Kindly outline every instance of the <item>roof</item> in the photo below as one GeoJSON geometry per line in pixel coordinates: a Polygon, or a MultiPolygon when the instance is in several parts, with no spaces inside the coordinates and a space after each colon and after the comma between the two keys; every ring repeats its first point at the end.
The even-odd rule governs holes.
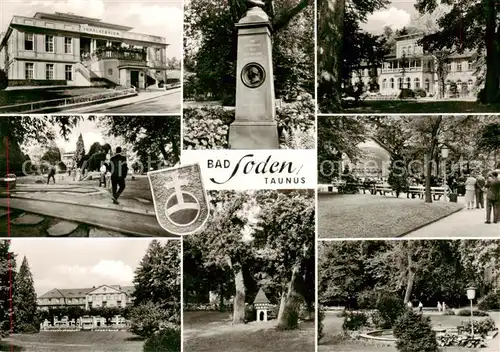
{"type": "Polygon", "coordinates": [[[77,15],[70,13],[62,13],[58,12],[52,13],[38,12],[32,17],[39,19],[44,19],[60,21],[67,21],[75,23],[93,25],[101,27],[110,29],[114,29],[124,31],[130,31],[133,27],[124,26],[110,23],[102,22],[101,19],[82,16],[77,15]]]}
{"type": "Polygon", "coordinates": [[[263,290],[260,288],[256,297],[253,303],[254,304],[270,304],[270,302],[266,296],[263,290]]]}
{"type": "Polygon", "coordinates": [[[89,288],[79,288],[63,289],[59,289],[55,288],[48,292],[38,297],[39,298],[47,299],[50,298],[83,298],[90,292],[95,290],[100,287],[105,286],[114,287],[112,288],[118,289],[130,296],[134,290],[134,286],[107,285],[101,285],[89,288]]]}

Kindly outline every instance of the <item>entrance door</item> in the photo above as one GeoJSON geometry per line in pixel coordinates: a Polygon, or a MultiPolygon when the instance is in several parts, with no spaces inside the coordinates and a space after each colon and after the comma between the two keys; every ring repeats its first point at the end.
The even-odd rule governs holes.
{"type": "Polygon", "coordinates": [[[139,71],[136,71],[132,70],[131,72],[130,70],[131,80],[131,85],[135,87],[136,87],[137,91],[139,88],[139,71]]]}

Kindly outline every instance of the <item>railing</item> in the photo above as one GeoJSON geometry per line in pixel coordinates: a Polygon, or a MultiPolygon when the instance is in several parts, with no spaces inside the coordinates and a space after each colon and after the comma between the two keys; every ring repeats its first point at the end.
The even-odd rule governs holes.
{"type": "Polygon", "coordinates": [[[128,50],[120,51],[111,49],[92,53],[82,53],[81,58],[82,62],[89,62],[94,60],[111,59],[125,60],[145,62],[147,61],[147,52],[126,51],[128,50]]]}
{"type": "Polygon", "coordinates": [[[128,89],[116,90],[108,92],[96,93],[72,97],[49,100],[11,105],[0,107],[0,113],[15,112],[25,112],[23,113],[41,111],[53,108],[77,105],[108,100],[114,98],[133,96],[137,94],[136,90],[133,88],[126,88],[128,89]]]}
{"type": "Polygon", "coordinates": [[[89,69],[82,64],[80,62],[76,64],[76,71],[82,74],[82,76],[90,82],[91,80],[89,69]]]}

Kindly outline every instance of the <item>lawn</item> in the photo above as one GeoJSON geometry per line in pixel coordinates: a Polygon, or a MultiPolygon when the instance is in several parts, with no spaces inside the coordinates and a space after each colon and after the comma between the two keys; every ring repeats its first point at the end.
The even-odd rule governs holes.
{"type": "MultiPolygon", "coordinates": [[[[369,341],[357,340],[348,340],[340,338],[339,335],[342,331],[343,317],[338,317],[336,312],[326,312],[325,317],[323,321],[324,327],[323,331],[325,335],[319,344],[318,351],[323,352],[367,352],[371,351],[376,352],[397,352],[396,348],[388,343],[387,344],[369,341]]],[[[461,321],[467,320],[467,317],[454,316],[436,315],[430,315],[432,324],[444,327],[455,327],[459,325],[461,321]]],[[[472,349],[453,347],[439,349],[443,352],[478,352],[486,349],[472,349]]],[[[477,319],[482,319],[478,317],[477,319]]]]}
{"type": "Polygon", "coordinates": [[[223,351],[232,352],[249,352],[258,351],[273,352],[290,351],[313,352],[315,348],[315,322],[305,322],[301,323],[298,330],[288,331],[277,331],[275,327],[275,321],[270,321],[266,323],[260,323],[254,322],[242,325],[232,325],[229,313],[207,312],[184,312],[184,324],[183,328],[184,342],[184,351],[195,352],[223,351]]]}
{"type": "Polygon", "coordinates": [[[416,101],[384,100],[372,100],[368,101],[364,100],[359,106],[348,108],[343,111],[345,113],[483,113],[500,112],[500,104],[487,105],[483,105],[473,101],[416,101]]]}
{"type": "Polygon", "coordinates": [[[439,201],[428,204],[418,199],[408,199],[404,196],[397,198],[393,196],[361,195],[318,194],[318,237],[323,238],[392,238],[402,236],[416,229],[453,213],[458,210],[463,208],[462,204],[439,201]]]}
{"type": "Polygon", "coordinates": [[[138,352],[142,351],[143,342],[131,333],[123,331],[119,332],[89,332],[41,332],[37,334],[15,334],[2,340],[2,345],[0,345],[0,351],[44,352],[110,352],[138,352]]]}
{"type": "Polygon", "coordinates": [[[63,98],[103,92],[108,91],[109,89],[97,87],[83,87],[81,88],[60,88],[28,89],[8,90],[0,91],[0,106],[12,105],[24,103],[63,98]]]}

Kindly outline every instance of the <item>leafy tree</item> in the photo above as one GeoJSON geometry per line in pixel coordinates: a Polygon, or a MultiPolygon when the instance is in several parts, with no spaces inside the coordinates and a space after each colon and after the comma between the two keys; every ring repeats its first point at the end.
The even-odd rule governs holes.
{"type": "Polygon", "coordinates": [[[81,132],[76,143],[76,148],[74,156],[74,164],[77,168],[82,166],[85,155],[85,148],[83,138],[81,132]]]}
{"type": "Polygon", "coordinates": [[[13,289],[14,322],[14,331],[17,333],[30,332],[34,330],[38,331],[39,327],[39,323],[37,319],[37,304],[33,278],[29,266],[27,258],[25,256],[15,279],[15,285],[13,289]]]}
{"type": "Polygon", "coordinates": [[[360,154],[359,144],[365,140],[366,136],[366,132],[365,125],[357,117],[341,116],[333,117],[318,117],[318,131],[317,135],[318,147],[318,181],[327,183],[331,182],[332,178],[341,174],[340,165],[344,154],[352,161],[355,161],[360,154]]]}
{"type": "MultiPolygon", "coordinates": [[[[439,30],[426,36],[423,41],[425,49],[430,52],[443,49],[455,49],[458,53],[462,53],[466,50],[486,51],[486,72],[484,92],[482,96],[483,103],[492,103],[498,101],[499,97],[498,90],[500,80],[498,64],[500,33],[498,5],[495,0],[486,0],[465,2],[458,0],[448,0],[443,3],[449,5],[450,9],[447,13],[438,19],[439,30]]],[[[440,2],[436,0],[418,0],[415,6],[421,14],[432,13],[438,6],[440,2]]]]}
{"type": "Polygon", "coordinates": [[[133,145],[136,152],[143,156],[149,156],[151,160],[157,160],[158,155],[162,157],[167,166],[173,166],[179,162],[180,158],[180,118],[177,116],[143,116],[139,119],[132,119],[128,116],[104,116],[102,121],[107,129],[107,133],[112,136],[123,138],[125,142],[133,145]]]}
{"type": "MultiPolygon", "coordinates": [[[[212,95],[211,99],[223,99],[229,102],[234,101],[236,80],[237,33],[235,25],[244,15],[247,10],[247,2],[243,0],[233,0],[226,2],[210,0],[204,0],[189,3],[186,8],[185,25],[186,35],[184,44],[187,70],[195,73],[194,82],[197,91],[204,95],[212,95]]],[[[313,2],[309,0],[265,0],[265,10],[269,16],[273,29],[273,58],[276,93],[277,98],[286,98],[288,94],[293,98],[297,93],[295,89],[299,88],[313,94],[314,90],[314,64],[313,59],[314,55],[313,2]]]]}
{"type": "MultiPolygon", "coordinates": [[[[277,282],[281,290],[281,301],[278,316],[278,327],[285,329],[290,329],[297,326],[297,321],[293,319],[287,319],[287,317],[298,317],[299,309],[307,295],[305,293],[305,277],[315,275],[311,267],[307,268],[307,261],[314,259],[315,217],[315,207],[313,197],[308,193],[298,192],[284,193],[275,192],[272,196],[266,191],[263,196],[259,195],[258,202],[261,208],[257,225],[258,229],[255,234],[256,243],[263,247],[259,254],[265,258],[267,270],[272,274],[273,282],[277,282]]],[[[313,307],[314,295],[309,298],[309,307],[313,307]]],[[[314,287],[314,278],[308,282],[314,287]]]]}
{"type": "Polygon", "coordinates": [[[478,143],[478,147],[488,152],[494,152],[500,150],[500,122],[495,123],[493,122],[483,127],[480,131],[480,135],[478,143]]]}
{"type": "Polygon", "coordinates": [[[43,155],[41,160],[50,163],[51,165],[55,165],[59,163],[61,160],[61,154],[59,149],[55,143],[55,142],[51,141],[49,146],[47,150],[43,155]]]}
{"type": "Polygon", "coordinates": [[[432,328],[430,317],[426,317],[411,310],[408,310],[403,316],[399,318],[394,327],[393,331],[396,338],[396,348],[401,352],[439,352],[436,336],[436,332],[432,328]]]}

